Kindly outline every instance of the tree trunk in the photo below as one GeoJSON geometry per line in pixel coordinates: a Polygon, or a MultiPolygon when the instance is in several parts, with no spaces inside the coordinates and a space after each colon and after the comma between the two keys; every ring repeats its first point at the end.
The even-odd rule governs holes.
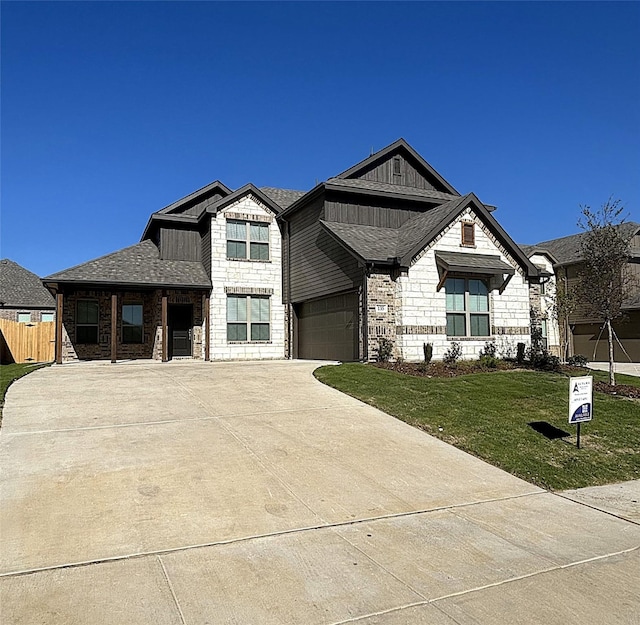
{"type": "Polygon", "coordinates": [[[610,319],[606,319],[606,323],[608,331],[608,340],[609,362],[609,381],[610,385],[615,386],[614,360],[613,339],[613,332],[610,319]]]}

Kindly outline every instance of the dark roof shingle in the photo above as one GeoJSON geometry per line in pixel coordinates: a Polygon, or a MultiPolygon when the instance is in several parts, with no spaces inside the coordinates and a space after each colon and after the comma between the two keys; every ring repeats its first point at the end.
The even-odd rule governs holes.
{"type": "Polygon", "coordinates": [[[145,240],[137,244],[66,270],[48,276],[43,280],[50,282],[101,283],[128,285],[178,287],[211,288],[211,282],[200,261],[160,260],[158,248],[151,240],[145,240]]]}
{"type": "Polygon", "coordinates": [[[268,187],[260,187],[259,190],[261,191],[273,201],[284,209],[285,209],[307,193],[306,191],[301,191],[268,187]]]}
{"type": "MultiPolygon", "coordinates": [[[[527,255],[530,255],[537,251],[546,251],[552,254],[558,263],[562,265],[575,263],[580,261],[582,257],[581,244],[582,239],[586,233],[580,233],[568,236],[541,242],[534,245],[522,245],[520,246],[527,255]]],[[[633,222],[625,222],[619,226],[623,236],[630,238],[640,230],[640,224],[633,222]]]]}
{"type": "Polygon", "coordinates": [[[0,305],[7,307],[54,308],[54,298],[43,285],[39,277],[13,261],[3,258],[0,262],[0,305]]]}

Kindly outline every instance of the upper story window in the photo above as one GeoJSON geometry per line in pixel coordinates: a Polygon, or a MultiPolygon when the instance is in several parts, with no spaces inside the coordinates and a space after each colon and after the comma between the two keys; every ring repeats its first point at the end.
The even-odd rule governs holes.
{"type": "Polygon", "coordinates": [[[99,310],[98,301],[82,300],[78,300],[76,310],[76,339],[79,344],[98,344],[98,332],[99,310]]]}
{"type": "Polygon", "coordinates": [[[229,219],[226,223],[227,235],[227,258],[234,259],[246,259],[264,261],[269,261],[269,224],[267,223],[233,220],[229,219]]]}
{"type": "Polygon", "coordinates": [[[483,280],[468,278],[448,278],[445,283],[446,299],[446,308],[447,336],[456,337],[476,336],[487,337],[490,333],[489,299],[487,285],[483,280]]]}
{"type": "Polygon", "coordinates": [[[461,244],[464,246],[475,246],[475,224],[472,222],[462,222],[461,225],[462,228],[461,233],[461,244]]]}
{"type": "Polygon", "coordinates": [[[31,313],[29,312],[18,312],[17,315],[17,321],[20,323],[29,323],[31,320],[31,313]]]}
{"type": "Polygon", "coordinates": [[[41,321],[44,322],[50,322],[54,321],[54,313],[52,312],[42,312],[41,315],[41,321]]]}
{"type": "Polygon", "coordinates": [[[122,309],[122,343],[143,343],[143,304],[123,304],[122,309]]]}

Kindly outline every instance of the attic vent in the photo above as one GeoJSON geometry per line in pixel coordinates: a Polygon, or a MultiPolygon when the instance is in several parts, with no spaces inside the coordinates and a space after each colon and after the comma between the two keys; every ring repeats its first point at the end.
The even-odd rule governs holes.
{"type": "Polygon", "coordinates": [[[475,240],[474,223],[470,222],[462,222],[462,237],[461,244],[465,246],[475,246],[475,240]]]}
{"type": "Polygon", "coordinates": [[[393,158],[393,172],[394,176],[400,176],[401,174],[401,157],[397,156],[393,158]]]}

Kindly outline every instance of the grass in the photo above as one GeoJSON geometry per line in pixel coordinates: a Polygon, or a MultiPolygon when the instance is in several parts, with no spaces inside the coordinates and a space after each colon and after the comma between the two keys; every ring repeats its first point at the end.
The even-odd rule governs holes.
{"type": "Polygon", "coordinates": [[[4,403],[6,393],[10,385],[16,380],[31,372],[48,365],[44,364],[28,364],[30,363],[19,364],[0,365],[0,426],[2,422],[2,410],[4,403]]]}
{"type": "MultiPolygon", "coordinates": [[[[594,419],[581,425],[581,450],[576,447],[576,426],[568,423],[568,377],[562,374],[531,371],[505,371],[465,375],[454,378],[427,378],[411,376],[356,363],[321,367],[314,373],[319,380],[390,414],[523,479],[550,490],[561,490],[611,483],[640,478],[640,401],[594,393],[594,419]],[[569,434],[560,438],[548,438],[529,424],[543,422],[569,434]]],[[[618,383],[640,386],[640,378],[619,375],[618,383]]],[[[593,372],[594,378],[606,380],[606,372],[593,372]]]]}

